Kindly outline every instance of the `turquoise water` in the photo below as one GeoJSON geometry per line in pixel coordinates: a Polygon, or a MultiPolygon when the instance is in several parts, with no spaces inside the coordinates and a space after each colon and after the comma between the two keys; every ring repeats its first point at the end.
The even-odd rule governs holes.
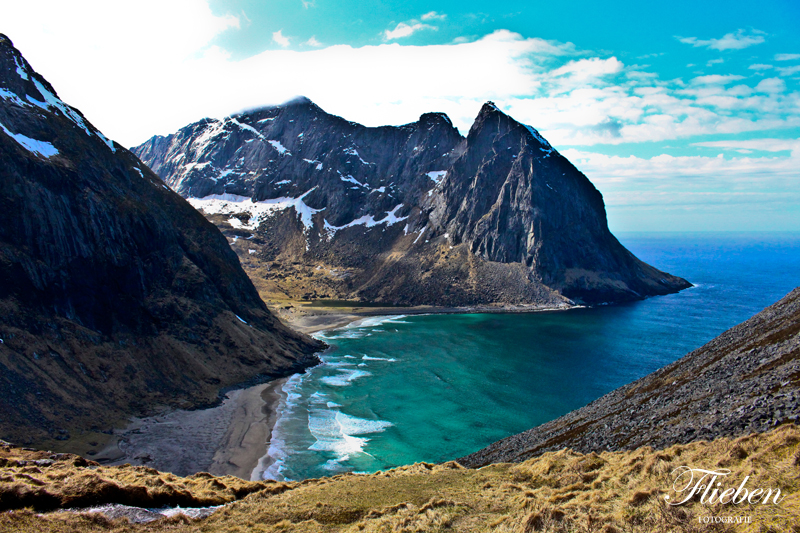
{"type": "Polygon", "coordinates": [[[619,240],[645,262],[689,280],[697,286],[680,293],[629,304],[549,313],[397,316],[368,319],[361,324],[318,335],[333,347],[322,356],[324,364],[288,380],[269,452],[274,462],[263,476],[280,479],[300,479],[353,471],[367,472],[420,461],[446,461],[473,452],[497,440],[558,417],[675,360],[779,299],[800,283],[800,234],[621,234],[619,240]]]}

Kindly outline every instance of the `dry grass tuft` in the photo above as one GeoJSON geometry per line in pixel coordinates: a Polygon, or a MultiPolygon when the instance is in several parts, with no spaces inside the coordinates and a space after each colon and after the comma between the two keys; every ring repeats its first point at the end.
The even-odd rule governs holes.
{"type": "Polygon", "coordinates": [[[59,468],[17,461],[9,451],[0,473],[0,494],[16,493],[17,505],[52,507],[76,497],[107,498],[123,494],[132,499],[153,499],[157,493],[205,502],[232,502],[203,521],[177,517],[137,525],[96,515],[60,513],[40,514],[25,508],[0,514],[0,531],[79,532],[179,531],[184,532],[356,532],[379,533],[397,532],[586,533],[715,532],[796,532],[800,519],[800,430],[791,424],[764,434],[674,446],[658,452],[646,447],[634,451],[583,455],[565,449],[517,464],[496,464],[472,471],[452,462],[441,465],[421,463],[371,475],[343,475],[298,483],[250,483],[232,478],[217,478],[203,473],[185,479],[140,467],[102,468],[94,465],[74,466],[74,459],[65,459],[59,468]],[[778,505],[703,505],[696,498],[682,506],[669,506],[663,497],[671,490],[673,471],[680,466],[730,469],[725,487],[736,487],[748,475],[747,487],[778,488],[785,499],[778,505]],[[750,516],[747,524],[713,523],[713,517],[750,516]]]}

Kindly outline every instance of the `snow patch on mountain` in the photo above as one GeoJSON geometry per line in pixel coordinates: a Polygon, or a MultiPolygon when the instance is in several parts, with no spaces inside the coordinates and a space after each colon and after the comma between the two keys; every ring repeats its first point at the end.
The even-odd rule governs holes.
{"type": "Polygon", "coordinates": [[[342,226],[334,226],[328,223],[326,219],[324,222],[324,232],[328,234],[328,238],[332,238],[337,231],[350,227],[362,225],[369,228],[379,225],[384,224],[388,227],[394,224],[408,219],[408,216],[400,217],[397,216],[397,211],[403,207],[402,203],[394,207],[391,211],[387,212],[385,218],[376,221],[373,215],[365,215],[342,226]]]}
{"type": "Polygon", "coordinates": [[[522,124],[540,144],[545,147],[545,152],[547,148],[551,148],[551,146],[547,140],[542,137],[536,129],[528,125],[522,124]]]}
{"type": "Polygon", "coordinates": [[[316,186],[297,198],[283,197],[255,202],[249,197],[230,194],[212,195],[201,198],[188,198],[187,200],[192,206],[208,215],[216,214],[231,215],[228,221],[233,227],[242,229],[255,230],[263,219],[278,211],[294,208],[307,233],[313,226],[312,216],[324,209],[313,209],[302,200],[316,188],[316,186]],[[249,220],[245,223],[236,215],[249,214],[249,220]]]}
{"type": "Polygon", "coordinates": [[[282,145],[279,141],[273,140],[269,140],[268,143],[272,145],[281,155],[287,155],[291,156],[293,154],[287,150],[285,146],[282,145]]]}
{"type": "Polygon", "coordinates": [[[14,93],[4,88],[0,88],[0,98],[6,100],[10,100],[14,104],[20,107],[30,107],[30,105],[22,100],[14,93]]]}
{"type": "Polygon", "coordinates": [[[446,170],[442,170],[438,171],[431,171],[426,174],[427,176],[437,184],[446,176],[447,172],[446,170]]]}
{"type": "Polygon", "coordinates": [[[59,153],[57,149],[50,143],[33,139],[21,134],[15,134],[10,131],[0,122],[0,127],[7,135],[13,139],[24,148],[30,152],[43,157],[49,158],[59,153]]]}
{"type": "Polygon", "coordinates": [[[362,164],[367,165],[373,164],[366,161],[362,158],[361,157],[358,152],[354,147],[351,147],[344,150],[344,153],[348,155],[353,155],[357,157],[359,157],[358,158],[362,164]]]}
{"type": "MultiPolygon", "coordinates": [[[[26,94],[27,100],[31,103],[42,109],[47,110],[54,108],[60,111],[63,115],[85,131],[88,136],[92,136],[93,132],[88,127],[83,117],[76,111],[52,93],[40,82],[34,78],[33,81],[39,93],[44,99],[44,101],[37,100],[26,94]]],[[[98,131],[94,131],[94,135],[96,135],[110,148],[112,152],[116,152],[113,142],[111,141],[98,131]]]]}

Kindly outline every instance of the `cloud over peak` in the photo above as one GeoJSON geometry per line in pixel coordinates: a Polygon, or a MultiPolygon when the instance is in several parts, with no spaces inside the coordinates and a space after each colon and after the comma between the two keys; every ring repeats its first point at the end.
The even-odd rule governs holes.
{"type": "Polygon", "coordinates": [[[421,16],[421,20],[425,21],[432,20],[445,20],[447,16],[446,14],[440,14],[435,11],[431,11],[427,13],[426,13],[421,16]]]}
{"type": "Polygon", "coordinates": [[[729,33],[718,39],[713,39],[703,40],[696,37],[676,37],[680,42],[691,45],[695,47],[705,47],[709,49],[722,51],[727,50],[738,50],[765,42],[764,34],[766,33],[758,30],[746,30],[740,29],[733,33],[729,33]]]}
{"type": "Polygon", "coordinates": [[[288,47],[290,44],[289,38],[282,35],[282,29],[272,33],[272,39],[275,43],[284,48],[288,47]]]}
{"type": "Polygon", "coordinates": [[[384,30],[384,40],[394,40],[408,37],[420,30],[437,30],[437,27],[422,23],[419,22],[410,24],[401,21],[393,30],[384,30]]]}

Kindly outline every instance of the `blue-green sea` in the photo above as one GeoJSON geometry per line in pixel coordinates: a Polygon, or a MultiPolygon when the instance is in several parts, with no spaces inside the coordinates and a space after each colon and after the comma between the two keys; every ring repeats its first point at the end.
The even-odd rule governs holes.
{"type": "Polygon", "coordinates": [[[322,357],[324,364],[288,379],[268,452],[273,464],[263,474],[268,479],[300,479],[330,475],[346,471],[369,472],[419,461],[437,462],[457,458],[506,437],[558,417],[674,361],[782,297],[800,283],[800,235],[783,233],[719,234],[618,234],[619,240],[638,257],[656,267],[689,280],[696,286],[677,294],[627,304],[549,313],[430,315],[379,317],[317,336],[332,346],[322,357]]]}

